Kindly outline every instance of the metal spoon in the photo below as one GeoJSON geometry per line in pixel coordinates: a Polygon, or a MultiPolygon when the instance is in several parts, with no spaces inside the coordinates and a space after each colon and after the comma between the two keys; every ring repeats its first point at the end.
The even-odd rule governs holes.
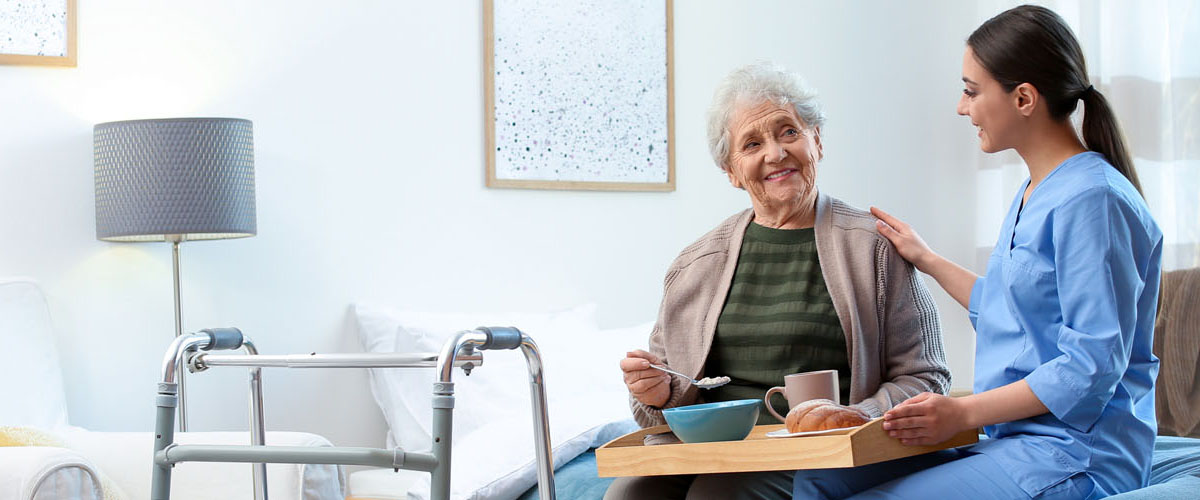
{"type": "Polygon", "coordinates": [[[697,387],[703,389],[711,389],[728,384],[731,380],[728,376],[714,377],[706,377],[700,380],[696,380],[679,372],[658,365],[650,364],[651,367],[680,377],[688,381],[697,387]]]}

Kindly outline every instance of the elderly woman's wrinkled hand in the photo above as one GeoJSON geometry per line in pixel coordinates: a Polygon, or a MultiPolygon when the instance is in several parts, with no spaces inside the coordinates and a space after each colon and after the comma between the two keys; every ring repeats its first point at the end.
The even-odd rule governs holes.
{"type": "Polygon", "coordinates": [[[621,360],[620,367],[624,374],[624,381],[631,395],[643,404],[656,407],[661,407],[667,402],[670,396],[670,375],[650,367],[650,363],[661,364],[661,360],[657,356],[642,350],[635,350],[627,353],[627,357],[621,360]]]}
{"type": "Polygon", "coordinates": [[[870,213],[879,219],[876,223],[878,232],[887,238],[893,245],[901,256],[920,270],[924,271],[928,268],[927,263],[934,255],[932,251],[915,230],[911,226],[904,222],[876,207],[870,207],[870,213]]]}

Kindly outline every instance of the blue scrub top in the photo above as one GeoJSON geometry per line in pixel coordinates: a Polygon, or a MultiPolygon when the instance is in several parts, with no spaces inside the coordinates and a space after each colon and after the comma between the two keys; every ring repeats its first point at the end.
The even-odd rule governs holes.
{"type": "Polygon", "coordinates": [[[1051,413],[984,428],[991,439],[983,441],[972,450],[992,456],[1030,496],[1035,496],[1073,475],[1085,472],[1099,489],[1092,496],[1136,489],[1147,485],[1156,430],[1154,386],[1159,364],[1151,349],[1161,269],[1162,234],[1139,193],[1100,153],[1086,152],[1073,156],[1056,167],[1034,190],[1023,208],[1020,204],[1029,179],[1016,194],[988,263],[986,276],[975,281],[969,303],[969,316],[977,331],[974,390],[979,393],[1024,379],[1051,413]]]}

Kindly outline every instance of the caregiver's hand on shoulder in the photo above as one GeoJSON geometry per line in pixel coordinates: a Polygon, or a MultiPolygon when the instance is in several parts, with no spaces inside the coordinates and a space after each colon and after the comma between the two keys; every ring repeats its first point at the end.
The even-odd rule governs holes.
{"type": "Polygon", "coordinates": [[[919,235],[906,223],[885,212],[877,207],[870,207],[871,214],[878,218],[876,222],[877,231],[888,239],[894,246],[902,257],[924,272],[927,272],[929,261],[936,256],[919,235]]]}
{"type": "Polygon", "coordinates": [[[627,353],[627,357],[621,360],[620,367],[624,374],[624,380],[627,387],[632,396],[642,403],[651,406],[660,407],[666,403],[670,396],[670,374],[649,367],[651,363],[662,364],[661,360],[656,356],[643,350],[635,350],[627,353]]]}
{"type": "Polygon", "coordinates": [[[934,445],[947,440],[959,432],[973,427],[968,424],[967,411],[963,399],[925,392],[906,400],[885,413],[883,427],[891,437],[899,439],[904,445],[934,445]]]}
{"type": "Polygon", "coordinates": [[[907,224],[876,207],[871,207],[870,212],[879,219],[876,223],[877,231],[891,242],[901,256],[919,270],[932,276],[945,291],[965,308],[969,308],[973,287],[979,277],[975,273],[944,258],[932,251],[916,232],[907,224]]]}

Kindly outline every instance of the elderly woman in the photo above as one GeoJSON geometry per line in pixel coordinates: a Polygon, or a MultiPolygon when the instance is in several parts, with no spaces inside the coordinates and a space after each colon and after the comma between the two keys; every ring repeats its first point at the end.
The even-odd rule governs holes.
{"type": "MultiPolygon", "coordinates": [[[[814,183],[822,155],[821,128],[825,119],[815,93],[805,89],[797,77],[770,64],[755,64],[732,72],[718,89],[709,112],[708,136],[711,153],[734,187],[747,191],[752,207],[729,218],[681,252],[667,272],[659,315],[649,340],[649,351],[633,351],[621,363],[635,418],[642,426],[663,425],[662,409],[706,402],[763,397],[768,388],[781,384],[786,374],[836,368],[842,389],[840,410],[876,417],[897,404],[922,392],[944,393],[949,387],[937,310],[923,282],[887,239],[877,233],[873,216],[819,192],[814,183]],[[682,379],[650,368],[651,363],[665,365],[695,378],[730,376],[730,384],[703,392],[682,379]]],[[[761,472],[752,473],[621,478],[613,483],[605,498],[634,498],[792,498],[792,472],[761,472]]],[[[760,413],[759,424],[776,423],[765,411],[760,413]]]]}

